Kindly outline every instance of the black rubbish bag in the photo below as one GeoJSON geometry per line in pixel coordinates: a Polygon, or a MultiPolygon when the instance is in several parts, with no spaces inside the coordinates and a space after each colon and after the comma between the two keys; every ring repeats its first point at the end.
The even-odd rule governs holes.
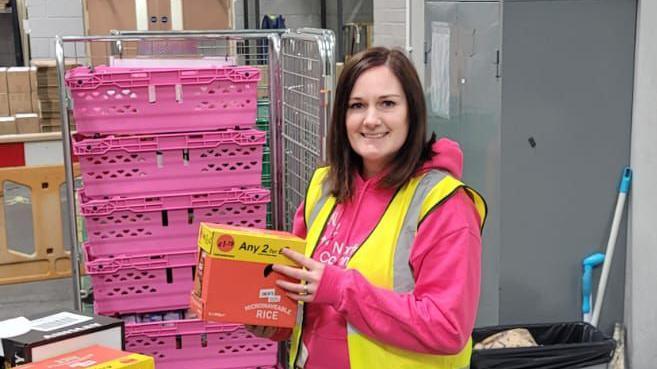
{"type": "Polygon", "coordinates": [[[615,341],[590,324],[582,322],[565,322],[557,323],[494,326],[475,329],[473,333],[473,343],[477,343],[496,333],[517,328],[526,328],[532,335],[539,346],[523,348],[506,348],[482,350],[473,350],[471,361],[471,369],[544,369],[583,368],[609,362],[615,348],[615,341]]]}

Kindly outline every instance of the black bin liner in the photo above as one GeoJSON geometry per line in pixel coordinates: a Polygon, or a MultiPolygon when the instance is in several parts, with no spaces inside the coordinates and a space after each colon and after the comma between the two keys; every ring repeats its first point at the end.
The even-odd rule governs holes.
{"type": "Polygon", "coordinates": [[[505,348],[485,350],[473,350],[471,362],[471,369],[543,369],[582,368],[609,362],[615,348],[615,341],[592,325],[582,322],[565,322],[559,323],[506,325],[480,328],[473,330],[473,342],[477,343],[492,335],[502,331],[518,328],[526,328],[532,335],[539,346],[523,348],[505,348]]]}

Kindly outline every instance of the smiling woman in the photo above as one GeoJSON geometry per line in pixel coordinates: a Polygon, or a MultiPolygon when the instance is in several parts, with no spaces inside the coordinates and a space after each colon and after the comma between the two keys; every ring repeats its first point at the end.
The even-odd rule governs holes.
{"type": "Polygon", "coordinates": [[[284,254],[303,268],[275,265],[273,270],[302,282],[279,281],[278,285],[304,306],[294,331],[261,327],[248,327],[255,334],[277,340],[292,338],[289,367],[310,369],[335,368],[465,368],[470,365],[471,337],[479,296],[481,244],[480,232],[487,210],[482,196],[459,181],[462,171],[462,153],[455,142],[433,136],[427,141],[425,104],[419,79],[410,61],[401,51],[382,48],[373,48],[353,56],[346,65],[339,80],[328,138],[328,166],[316,170],[294,220],[293,233],[306,239],[306,255],[285,249],[284,254]]]}
{"type": "Polygon", "coordinates": [[[399,81],[387,66],[378,66],[363,73],[354,86],[349,102],[346,117],[346,125],[350,147],[362,158],[362,170],[364,178],[369,178],[381,173],[393,159],[406,140],[408,133],[408,105],[401,85],[399,81]]]}
{"type": "Polygon", "coordinates": [[[352,192],[352,171],[357,170],[369,178],[387,168],[388,173],[382,184],[388,187],[397,187],[406,182],[432,154],[433,139],[425,144],[426,130],[426,109],[420,81],[411,62],[401,51],[382,48],[373,48],[359,55],[363,58],[356,64],[353,57],[341,74],[337,89],[334,109],[328,136],[328,156],[329,166],[333,169],[329,175],[329,181],[332,191],[339,201],[349,198],[352,192]],[[377,135],[383,135],[379,141],[377,135]]]}

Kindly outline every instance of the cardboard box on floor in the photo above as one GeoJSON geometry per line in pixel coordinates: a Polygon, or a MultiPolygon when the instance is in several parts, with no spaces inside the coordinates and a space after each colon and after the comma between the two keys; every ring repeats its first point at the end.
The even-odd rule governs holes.
{"type": "Polygon", "coordinates": [[[33,111],[31,93],[9,93],[9,107],[10,115],[14,115],[22,113],[32,113],[33,111]]]}
{"type": "Polygon", "coordinates": [[[16,129],[19,134],[36,133],[40,133],[40,128],[38,115],[34,113],[30,113],[26,114],[15,114],[16,129]]]}
{"type": "Polygon", "coordinates": [[[32,112],[33,112],[39,115],[41,114],[41,107],[40,100],[37,93],[34,90],[31,94],[31,98],[32,112]]]}
{"type": "Polygon", "coordinates": [[[20,369],[74,369],[78,368],[95,369],[155,369],[154,358],[144,355],[126,352],[113,349],[98,345],[94,345],[80,350],[65,354],[46,360],[25,365],[19,366],[20,369]]]}
{"type": "Polygon", "coordinates": [[[14,117],[4,117],[0,116],[0,135],[18,134],[17,133],[17,129],[15,119],[14,117]]]}
{"type": "Polygon", "coordinates": [[[9,102],[9,95],[5,93],[0,93],[0,116],[8,116],[10,115],[9,102]]]}
{"type": "Polygon", "coordinates": [[[8,92],[7,83],[7,68],[5,67],[0,67],[0,94],[5,94],[8,92]]]}
{"type": "Polygon", "coordinates": [[[38,89],[37,68],[34,66],[30,66],[32,67],[28,67],[29,72],[30,86],[30,92],[32,93],[36,93],[38,89]]]}
{"type": "Polygon", "coordinates": [[[272,264],[296,265],[280,252],[284,247],[303,253],[305,248],[305,240],[285,232],[235,227],[217,224],[201,223],[198,241],[200,251],[194,287],[191,297],[191,309],[200,319],[212,321],[283,327],[293,327],[296,321],[297,303],[286,295],[275,283],[280,279],[294,281],[272,270],[272,264]]]}
{"type": "Polygon", "coordinates": [[[11,94],[17,93],[26,94],[30,94],[31,92],[30,71],[30,67],[10,67],[7,71],[7,80],[8,92],[11,94]]]}

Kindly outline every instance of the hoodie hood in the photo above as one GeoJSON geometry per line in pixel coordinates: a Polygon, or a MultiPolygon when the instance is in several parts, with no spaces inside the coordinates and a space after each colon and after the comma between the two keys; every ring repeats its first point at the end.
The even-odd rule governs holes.
{"type": "Polygon", "coordinates": [[[454,177],[461,180],[463,167],[463,153],[458,143],[447,138],[440,138],[431,146],[434,153],[433,158],[425,162],[419,171],[424,172],[432,169],[436,169],[449,172],[454,177]]]}

